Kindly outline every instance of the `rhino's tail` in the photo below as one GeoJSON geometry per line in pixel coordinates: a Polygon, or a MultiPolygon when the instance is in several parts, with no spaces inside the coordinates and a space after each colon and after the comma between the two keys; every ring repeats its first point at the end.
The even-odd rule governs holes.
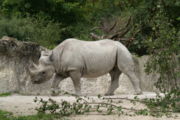
{"type": "Polygon", "coordinates": [[[133,61],[134,61],[135,69],[135,73],[141,82],[141,75],[140,70],[140,66],[138,58],[134,55],[132,55],[133,61]]]}

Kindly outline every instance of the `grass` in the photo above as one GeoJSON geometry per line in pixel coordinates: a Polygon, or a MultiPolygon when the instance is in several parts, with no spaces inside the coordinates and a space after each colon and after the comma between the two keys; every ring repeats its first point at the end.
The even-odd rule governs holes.
{"type": "Polygon", "coordinates": [[[49,114],[39,114],[35,115],[23,116],[17,116],[19,117],[12,116],[14,115],[10,112],[5,111],[1,110],[0,111],[0,120],[58,120],[56,119],[61,120],[69,120],[66,118],[62,118],[62,117],[49,114]]]}
{"type": "Polygon", "coordinates": [[[11,119],[8,117],[12,115],[12,113],[0,110],[0,120],[14,120],[12,119],[11,119]]]}
{"type": "Polygon", "coordinates": [[[4,97],[9,96],[12,94],[9,92],[5,93],[0,93],[0,97],[4,97]]]}

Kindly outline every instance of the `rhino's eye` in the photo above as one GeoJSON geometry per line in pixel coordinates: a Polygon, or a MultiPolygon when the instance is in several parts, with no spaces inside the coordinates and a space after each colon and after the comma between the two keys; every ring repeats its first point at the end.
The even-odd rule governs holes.
{"type": "Polygon", "coordinates": [[[44,71],[42,72],[43,76],[46,72],[44,71]]]}

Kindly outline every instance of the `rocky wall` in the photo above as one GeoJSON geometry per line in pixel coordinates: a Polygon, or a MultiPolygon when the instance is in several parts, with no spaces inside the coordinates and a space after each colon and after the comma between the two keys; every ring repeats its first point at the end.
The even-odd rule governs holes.
{"type": "MultiPolygon", "coordinates": [[[[30,95],[32,94],[37,95],[42,94],[40,95],[45,95],[49,94],[50,86],[50,81],[47,82],[39,85],[30,83],[30,78],[28,70],[28,66],[33,62],[37,62],[40,55],[41,50],[43,50],[43,48],[37,44],[29,42],[21,42],[16,40],[16,39],[8,37],[3,37],[0,41],[0,93],[9,92],[17,92],[23,94],[30,95]]],[[[83,78],[81,79],[82,87],[82,91],[83,95],[93,95],[104,94],[107,90],[110,84],[110,78],[109,73],[105,75],[97,78],[83,78]]],[[[154,91],[156,90],[153,84],[157,79],[158,76],[156,74],[152,74],[148,75],[144,72],[144,66],[148,59],[148,56],[143,56],[139,58],[138,59],[139,63],[140,71],[141,84],[143,91],[154,91]]],[[[119,87],[115,92],[115,94],[127,94],[135,92],[130,81],[126,75],[122,74],[120,77],[119,82],[119,87]]],[[[61,90],[63,90],[74,93],[74,88],[72,82],[70,78],[67,78],[61,82],[59,86],[61,90]]]]}

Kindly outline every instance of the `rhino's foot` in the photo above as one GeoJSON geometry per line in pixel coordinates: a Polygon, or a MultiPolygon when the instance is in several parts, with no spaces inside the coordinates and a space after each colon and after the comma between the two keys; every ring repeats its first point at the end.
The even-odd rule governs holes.
{"type": "Polygon", "coordinates": [[[55,92],[51,93],[51,96],[58,96],[60,94],[58,93],[53,93],[55,92]]]}
{"type": "Polygon", "coordinates": [[[82,93],[78,92],[79,93],[75,93],[75,96],[82,96],[82,93]]]}
{"type": "Polygon", "coordinates": [[[53,96],[58,96],[60,92],[57,90],[51,90],[50,95],[53,96]]]}
{"type": "Polygon", "coordinates": [[[105,96],[113,96],[115,94],[113,93],[105,93],[105,96]]]}
{"type": "Polygon", "coordinates": [[[141,91],[137,91],[136,90],[135,95],[140,95],[144,93],[141,91]]]}

